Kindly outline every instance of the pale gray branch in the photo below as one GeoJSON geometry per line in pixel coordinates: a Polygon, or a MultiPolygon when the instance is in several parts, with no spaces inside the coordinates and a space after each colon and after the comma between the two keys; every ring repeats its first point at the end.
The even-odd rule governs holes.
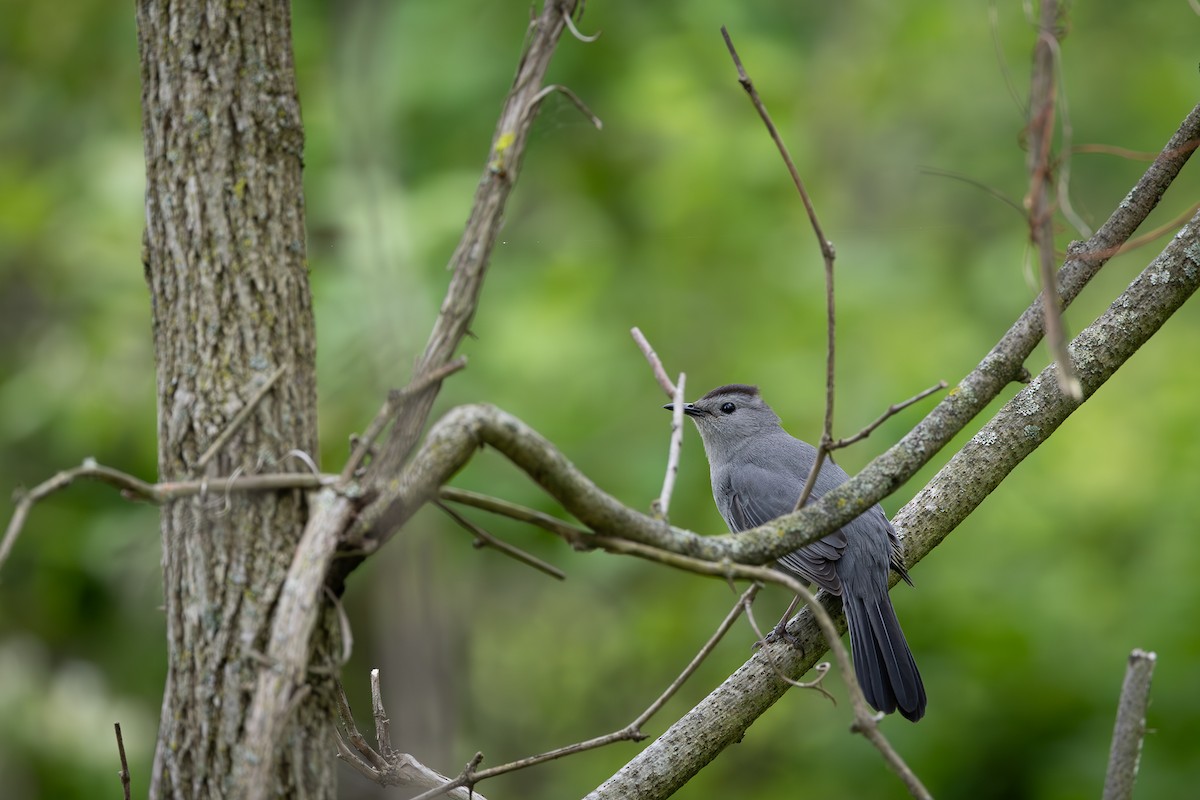
{"type": "MultiPolygon", "coordinates": [[[[1008,403],[893,520],[905,535],[905,557],[909,566],[923,558],[991,492],[1009,472],[1080,405],[1060,394],[1052,365],[1008,403]]],[[[789,688],[768,665],[752,658],[660,737],[591,794],[589,800],[627,797],[634,788],[643,800],[668,797],[727,746],[741,739],[748,727],[789,688]]],[[[1087,398],[1148,339],[1200,285],[1200,220],[1197,216],[1096,322],[1077,337],[1069,350],[1087,398]]],[[[1110,239],[1117,231],[1127,238],[1135,227],[1126,213],[1133,204],[1154,203],[1182,164],[1176,160],[1187,142],[1197,137],[1200,113],[1198,106],[1129,198],[1086,247],[1075,247],[1059,277],[1063,290],[1073,296],[1098,267],[1096,259],[1106,259],[1121,243],[1110,239]]],[[[1040,334],[1040,308],[1035,302],[983,363],[930,416],[947,406],[953,410],[957,397],[970,406],[980,401],[983,389],[1002,377],[1006,383],[1020,365],[1012,356],[1040,334]]],[[[949,415],[931,431],[926,421],[849,482],[787,520],[799,520],[828,501],[854,503],[854,496],[878,499],[874,486],[887,484],[889,470],[916,454],[901,452],[929,440],[923,439],[958,418],[949,415]]],[[[785,648],[775,659],[789,675],[802,676],[824,652],[824,645],[809,607],[787,627],[804,651],[785,648]]]]}
{"type": "Polygon", "coordinates": [[[1146,713],[1149,702],[1151,680],[1158,656],[1154,653],[1135,649],[1130,654],[1119,702],[1102,800],[1131,800],[1137,774],[1146,728],[1146,713]]]}

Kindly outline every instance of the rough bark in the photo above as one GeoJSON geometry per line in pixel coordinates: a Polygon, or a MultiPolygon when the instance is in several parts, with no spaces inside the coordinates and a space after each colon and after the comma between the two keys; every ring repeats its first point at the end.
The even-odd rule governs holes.
{"type": "MultiPolygon", "coordinates": [[[[140,1],[137,8],[147,180],[144,264],[151,295],[157,370],[160,481],[302,468],[286,454],[297,449],[316,455],[315,341],[305,254],[304,204],[301,180],[303,135],[293,69],[289,4],[267,0],[237,4],[140,1]],[[200,459],[264,380],[281,366],[287,370],[213,458],[201,465],[200,459]]],[[[151,788],[151,797],[224,797],[236,763],[250,695],[259,672],[271,614],[308,514],[301,491],[224,494],[217,483],[209,495],[167,503],[161,521],[169,665],[151,788]]],[[[324,686],[315,684],[298,698],[290,726],[279,739],[272,795],[294,797],[332,797],[334,790],[330,701],[324,686]]],[[[328,662],[322,651],[313,661],[328,662]]]]}

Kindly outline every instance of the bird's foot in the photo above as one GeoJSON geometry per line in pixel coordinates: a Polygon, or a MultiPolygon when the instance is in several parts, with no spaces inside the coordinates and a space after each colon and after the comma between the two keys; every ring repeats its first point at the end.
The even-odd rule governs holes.
{"type": "Polygon", "coordinates": [[[800,638],[787,631],[787,620],[785,619],[779,622],[764,638],[754,643],[754,648],[757,649],[765,645],[774,643],[780,641],[787,643],[802,654],[805,652],[800,638]]]}

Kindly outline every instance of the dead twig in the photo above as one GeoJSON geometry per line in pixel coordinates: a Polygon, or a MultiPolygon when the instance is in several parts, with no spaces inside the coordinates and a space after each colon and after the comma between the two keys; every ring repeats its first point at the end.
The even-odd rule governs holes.
{"type": "MultiPolygon", "coordinates": [[[[528,110],[531,115],[536,112],[537,108],[544,99],[555,92],[560,93],[569,99],[597,130],[603,130],[603,122],[574,91],[565,86],[557,84],[546,85],[534,97],[528,110]]],[[[596,37],[589,39],[582,37],[577,37],[584,41],[594,41],[596,37]]]]}
{"type": "Polygon", "coordinates": [[[433,504],[440,509],[466,530],[474,535],[476,547],[490,547],[505,555],[559,580],[565,580],[566,576],[560,569],[496,537],[443,503],[436,499],[433,504]]]}
{"type": "MultiPolygon", "coordinates": [[[[206,494],[211,483],[219,478],[151,484],[125,472],[99,464],[89,457],[78,467],[62,471],[32,489],[18,495],[13,513],[0,546],[0,570],[6,561],[26,522],[31,509],[40,501],[81,479],[98,481],[119,488],[124,497],[161,504],[181,498],[206,494]]],[[[292,473],[277,473],[231,478],[225,481],[225,492],[244,491],[276,491],[290,489],[314,489],[330,485],[336,480],[333,476],[292,473]]]]}
{"type": "Polygon", "coordinates": [[[119,775],[122,787],[123,796],[124,800],[130,800],[131,796],[131,778],[126,755],[120,723],[114,723],[115,735],[117,743],[121,768],[119,775]]]}
{"type": "Polygon", "coordinates": [[[835,247],[825,236],[813,203],[786,146],[741,61],[727,29],[722,25],[721,32],[738,74],[739,82],[751,100],[781,156],[797,190],[818,243],[824,264],[827,339],[826,362],[826,393],[823,432],[817,447],[817,453],[794,509],[798,509],[808,500],[832,441],[835,388],[836,314],[834,279],[835,247]]]}
{"type": "MultiPolygon", "coordinates": [[[[834,654],[848,691],[854,713],[852,731],[863,735],[880,753],[888,765],[901,779],[914,797],[923,799],[933,797],[878,728],[879,717],[870,709],[855,677],[850,656],[829,613],[804,584],[789,574],[769,567],[752,566],[730,562],[719,563],[700,560],[630,541],[606,536],[595,536],[595,545],[607,551],[632,555],[695,573],[730,579],[736,578],[783,585],[807,603],[827,644],[834,654]]],[[[759,654],[770,660],[770,655],[764,647],[759,654]]]]}
{"type": "Polygon", "coordinates": [[[564,20],[567,27],[574,38],[584,43],[591,43],[596,41],[601,35],[601,31],[598,30],[595,34],[590,35],[585,35],[580,32],[570,14],[564,10],[564,20]]]}
{"type": "Polygon", "coordinates": [[[1072,367],[1067,347],[1067,338],[1062,320],[1062,303],[1055,273],[1056,259],[1054,248],[1054,203],[1052,199],[1052,146],[1055,124],[1057,81],[1058,40],[1065,33],[1059,25],[1059,5],[1057,0],[1041,0],[1037,39],[1034,50],[1029,109],[1027,164],[1030,176],[1029,190],[1025,202],[1029,216],[1030,241],[1037,255],[1041,283],[1046,342],[1055,358],[1057,378],[1061,393],[1077,402],[1082,401],[1082,386],[1072,367]]]}
{"type": "Polygon", "coordinates": [[[675,389],[672,411],[672,426],[669,444],[668,457],[662,488],[659,498],[653,504],[654,513],[659,519],[667,520],[670,501],[678,471],[680,454],[682,443],[683,421],[685,403],[684,398],[686,374],[680,373],[675,389]]]}
{"type": "Polygon", "coordinates": [[[474,507],[516,520],[534,525],[558,536],[576,548],[587,547],[584,543],[591,536],[590,532],[572,525],[542,512],[487,495],[447,486],[442,486],[439,490],[440,499],[474,507]]]}
{"type": "Polygon", "coordinates": [[[403,389],[391,392],[364,433],[358,439],[355,447],[341,473],[341,482],[346,483],[352,480],[383,430],[393,417],[400,403],[407,398],[415,396],[467,366],[467,356],[460,356],[454,360],[415,377],[410,384],[403,389]]]}
{"type": "Polygon", "coordinates": [[[446,794],[458,800],[487,800],[483,796],[464,786],[465,781],[455,781],[424,765],[408,754],[398,753],[392,749],[387,719],[379,692],[379,671],[375,669],[371,671],[372,702],[375,719],[378,750],[372,747],[358,729],[351,712],[343,687],[337,683],[338,710],[341,725],[335,737],[338,757],[368,779],[383,786],[399,786],[427,790],[418,797],[433,797],[446,794]]]}
{"type": "Polygon", "coordinates": [[[862,440],[866,438],[889,418],[912,405],[941,390],[945,389],[949,385],[943,380],[912,397],[899,403],[889,406],[882,415],[852,436],[836,440],[829,445],[829,451],[843,448],[862,440]]]}
{"type": "Polygon", "coordinates": [[[673,398],[676,394],[676,389],[666,372],[661,361],[639,328],[635,327],[630,330],[633,338],[651,366],[656,380],[667,396],[673,398]]]}
{"type": "Polygon", "coordinates": [[[1148,706],[1151,681],[1157,658],[1155,653],[1134,649],[1130,654],[1118,706],[1104,788],[1103,800],[1128,800],[1132,797],[1146,729],[1146,711],[1148,706]]]}

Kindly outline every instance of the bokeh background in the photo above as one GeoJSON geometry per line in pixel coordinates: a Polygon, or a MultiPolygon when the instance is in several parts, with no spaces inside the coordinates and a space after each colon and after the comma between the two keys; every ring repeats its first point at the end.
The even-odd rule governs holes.
{"type": "MultiPolygon", "coordinates": [[[[1022,217],[986,190],[930,171],[957,172],[1020,203],[1026,184],[1021,130],[1033,31],[1019,2],[833,3],[591,0],[581,28],[604,33],[593,45],[563,39],[549,77],[574,89],[606,123],[596,132],[565,99],[550,97],[538,121],[469,342],[470,369],[447,383],[439,405],[492,401],[531,423],[617,498],[645,509],[660,487],[669,426],[660,394],[627,331],[640,325],[672,372],[687,371],[691,397],[725,381],[757,382],[794,434],[813,440],[821,426],[824,352],[820,257],[784,169],[740,87],[717,30],[727,23],[809,186],[839,257],[838,433],[853,433],[890,403],[968,372],[1035,295],[1022,217]]],[[[1125,656],[1136,646],[1159,654],[1137,797],[1192,797],[1200,780],[1200,570],[1197,407],[1199,307],[1188,306],[913,573],[917,589],[898,588],[894,598],[930,692],[929,716],[917,726],[889,719],[884,730],[939,798],[1084,798],[1099,794],[1125,656]]],[[[0,31],[0,482],[5,494],[91,456],[149,479],[155,476],[154,363],[140,253],[143,184],[137,50],[132,8],[96,0],[6,2],[0,31]]],[[[388,388],[404,383],[435,313],[528,19],[528,1],[454,0],[439,3],[301,0],[294,5],[295,50],[305,119],[310,261],[318,327],[322,465],[335,470],[388,388]]],[[[726,584],[602,554],[581,554],[522,526],[471,516],[569,573],[562,584],[486,550],[435,512],[425,512],[351,579],[346,600],[356,644],[344,678],[365,724],[367,669],[381,666],[397,738],[429,764],[453,775],[479,749],[490,765],[590,737],[631,721],[691,657],[734,600],[726,584]]],[[[0,580],[0,785],[6,798],[120,797],[112,722],[122,722],[137,796],[148,781],[164,667],[157,511],[82,484],[37,507],[0,580]]],[[[1074,141],[1156,152],[1197,100],[1197,14],[1182,0],[1135,4],[1107,0],[1073,4],[1061,71],[1074,141]]],[[[810,692],[793,691],[677,796],[688,799],[758,796],[895,797],[903,790],[867,743],[847,733],[849,710],[810,692]]],[[[484,784],[492,797],[580,797],[633,755],[638,745],[622,744],[484,784]]],[[[1095,227],[1127,192],[1145,164],[1109,155],[1071,157],[1073,207],[1095,227]]],[[[688,431],[672,521],[701,532],[720,533],[698,437],[688,431]]],[[[741,624],[648,728],[658,733],[747,657],[754,633],[741,624]]],[[[1071,330],[1084,327],[1158,250],[1162,240],[1112,261],[1066,314],[1071,330]]],[[[494,454],[483,451],[454,483],[555,512],[529,481],[494,454]]],[[[839,458],[851,473],[908,430],[922,410],[909,409],[839,458]]],[[[1147,226],[1166,223],[1196,200],[1200,183],[1192,164],[1147,226]]],[[[951,451],[883,504],[895,511],[951,451]]],[[[346,771],[343,797],[375,797],[365,780],[346,771]]],[[[786,599],[772,590],[756,606],[769,623],[786,599]]],[[[1059,247],[1078,235],[1060,225],[1059,247]]]]}

